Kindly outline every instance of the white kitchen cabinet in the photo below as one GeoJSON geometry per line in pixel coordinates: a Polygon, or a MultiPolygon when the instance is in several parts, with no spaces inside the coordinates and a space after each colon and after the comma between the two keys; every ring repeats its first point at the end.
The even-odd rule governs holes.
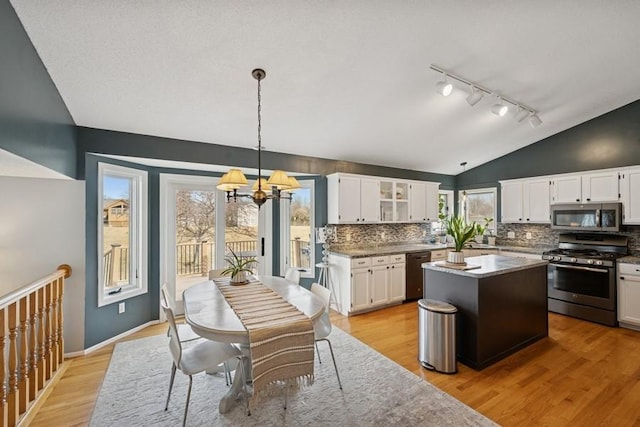
{"type": "Polygon", "coordinates": [[[548,178],[542,177],[533,179],[506,181],[501,181],[501,223],[546,223],[550,222],[550,182],[548,178]]]}
{"type": "Polygon", "coordinates": [[[374,178],[361,178],[360,183],[360,205],[361,223],[375,223],[380,221],[380,217],[379,202],[378,204],[380,181],[374,178]]]}
{"type": "Polygon", "coordinates": [[[619,182],[618,172],[614,170],[604,171],[574,175],[563,175],[557,176],[552,179],[552,203],[573,203],[578,202],[582,203],[595,202],[610,202],[619,200],[619,182]]]}
{"type": "Polygon", "coordinates": [[[552,178],[552,186],[551,203],[571,203],[580,202],[582,197],[582,180],[580,175],[563,175],[552,178]]]}
{"type": "Polygon", "coordinates": [[[389,256],[389,265],[390,269],[389,280],[389,302],[401,302],[405,300],[406,296],[406,254],[397,254],[389,256]]]}
{"type": "Polygon", "coordinates": [[[438,193],[439,183],[402,180],[341,173],[336,173],[327,176],[327,215],[329,224],[348,224],[392,222],[421,222],[437,220],[438,210],[438,193]],[[420,190],[412,189],[414,182],[420,190]],[[415,195],[415,202],[411,202],[415,195]]]}
{"type": "Polygon", "coordinates": [[[523,189],[521,181],[506,181],[500,182],[501,186],[501,223],[513,223],[522,222],[523,214],[523,189]]]}
{"type": "Polygon", "coordinates": [[[628,169],[620,172],[620,189],[621,201],[623,205],[623,224],[640,224],[640,168],[636,169],[628,169]]]}
{"type": "Polygon", "coordinates": [[[615,171],[608,171],[606,172],[602,172],[586,174],[582,174],[582,202],[610,202],[619,200],[619,174],[615,171]]]}
{"type": "Polygon", "coordinates": [[[389,285],[390,281],[389,278],[390,274],[388,262],[388,257],[377,257],[373,259],[371,268],[370,299],[370,304],[372,307],[386,304],[389,300],[389,285]],[[374,264],[375,261],[378,261],[382,264],[374,264]]]}
{"type": "Polygon", "coordinates": [[[424,222],[427,220],[426,205],[427,198],[426,183],[422,182],[412,182],[410,185],[410,211],[409,220],[415,222],[424,222]]]}
{"type": "Polygon", "coordinates": [[[370,285],[371,275],[370,258],[358,258],[353,260],[349,263],[350,267],[349,273],[350,279],[350,285],[347,291],[350,295],[350,301],[341,301],[340,306],[343,310],[352,311],[357,311],[365,309],[370,306],[370,285]]]}
{"type": "Polygon", "coordinates": [[[379,208],[380,210],[380,221],[385,222],[408,222],[410,215],[410,197],[409,182],[390,180],[380,180],[379,208]]]}
{"type": "Polygon", "coordinates": [[[633,329],[640,330],[640,264],[620,263],[618,265],[618,319],[620,326],[627,327],[633,329]]]}
{"type": "Polygon", "coordinates": [[[405,298],[405,281],[406,277],[404,261],[406,256],[402,254],[387,256],[379,256],[360,258],[350,258],[330,253],[329,258],[331,281],[334,286],[338,310],[344,315],[349,315],[384,307],[394,303],[401,303],[405,298]]]}
{"type": "Polygon", "coordinates": [[[433,222],[438,220],[438,201],[439,183],[430,182],[412,181],[410,184],[409,192],[410,196],[410,212],[409,221],[416,222],[433,222]]]}
{"type": "Polygon", "coordinates": [[[328,222],[334,224],[357,223],[374,223],[379,222],[379,180],[373,178],[347,174],[333,174],[327,176],[327,181],[328,195],[327,206],[328,222]]]}

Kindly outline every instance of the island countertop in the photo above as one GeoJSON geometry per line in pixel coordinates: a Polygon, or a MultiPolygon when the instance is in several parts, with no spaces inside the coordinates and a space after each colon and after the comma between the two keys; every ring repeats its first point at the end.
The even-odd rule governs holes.
{"type": "Polygon", "coordinates": [[[484,256],[469,257],[464,259],[468,266],[479,266],[481,267],[465,270],[446,267],[444,261],[429,262],[422,264],[422,268],[463,276],[475,278],[484,278],[526,269],[542,265],[546,265],[549,262],[545,260],[529,259],[497,255],[482,255],[484,256]]]}

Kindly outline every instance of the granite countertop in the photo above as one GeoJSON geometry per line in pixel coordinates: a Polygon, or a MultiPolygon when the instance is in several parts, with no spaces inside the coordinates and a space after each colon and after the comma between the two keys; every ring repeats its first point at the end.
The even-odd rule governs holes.
{"type": "Polygon", "coordinates": [[[484,255],[475,257],[465,257],[465,261],[469,266],[476,265],[480,265],[480,268],[465,270],[449,268],[440,265],[445,262],[441,261],[431,262],[422,264],[422,268],[463,276],[479,279],[531,268],[545,265],[549,262],[545,260],[538,260],[497,255],[484,255]]]}
{"type": "Polygon", "coordinates": [[[627,256],[617,259],[618,263],[638,264],[640,264],[640,257],[636,256],[627,256]]]}
{"type": "MultiPolygon", "coordinates": [[[[410,253],[445,249],[449,246],[443,244],[413,243],[404,243],[400,244],[393,244],[365,246],[354,248],[344,248],[328,249],[331,254],[352,258],[389,255],[403,253],[410,253]]],[[[539,248],[511,246],[493,246],[485,244],[472,243],[464,247],[470,249],[495,249],[501,251],[540,254],[551,248],[539,248]]]]}

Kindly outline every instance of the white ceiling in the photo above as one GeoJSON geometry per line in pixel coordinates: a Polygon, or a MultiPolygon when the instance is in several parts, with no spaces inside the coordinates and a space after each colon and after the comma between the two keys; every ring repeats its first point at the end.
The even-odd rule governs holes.
{"type": "Polygon", "coordinates": [[[640,57],[637,45],[640,35],[640,0],[568,0],[474,1],[470,0],[414,1],[330,1],[326,0],[230,1],[197,0],[185,1],[76,0],[60,1],[10,0],[77,125],[242,147],[256,146],[256,82],[251,76],[251,69],[262,66],[268,74],[263,83],[263,144],[272,151],[449,174],[461,173],[460,163],[467,160],[469,169],[629,103],[640,99],[640,57]],[[432,63],[525,104],[538,111],[543,124],[537,128],[491,114],[489,96],[472,108],[465,102],[464,85],[446,99],[436,94],[433,86],[442,76],[428,68],[432,63]]]}

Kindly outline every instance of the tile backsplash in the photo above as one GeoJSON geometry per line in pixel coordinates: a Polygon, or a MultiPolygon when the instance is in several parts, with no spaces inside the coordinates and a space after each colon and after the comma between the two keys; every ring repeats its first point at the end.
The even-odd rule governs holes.
{"type": "Polygon", "coordinates": [[[358,224],[336,225],[329,225],[331,238],[328,244],[333,247],[355,247],[365,245],[371,245],[401,243],[411,242],[420,243],[428,241],[431,229],[429,224],[414,224],[399,223],[397,224],[358,224]]]}
{"type": "MultiPolygon", "coordinates": [[[[400,224],[369,224],[329,225],[331,236],[328,242],[331,247],[354,247],[366,245],[373,245],[399,243],[421,243],[430,241],[432,237],[430,224],[400,224]]],[[[496,245],[505,246],[516,246],[536,248],[557,248],[560,231],[552,230],[549,224],[507,224],[497,223],[496,245]],[[506,237],[510,231],[514,233],[515,238],[511,239],[506,237]],[[527,233],[531,233],[531,239],[526,239],[527,233]]],[[[629,240],[629,251],[631,255],[640,256],[640,226],[625,226],[619,234],[627,236],[629,240]]]]}

